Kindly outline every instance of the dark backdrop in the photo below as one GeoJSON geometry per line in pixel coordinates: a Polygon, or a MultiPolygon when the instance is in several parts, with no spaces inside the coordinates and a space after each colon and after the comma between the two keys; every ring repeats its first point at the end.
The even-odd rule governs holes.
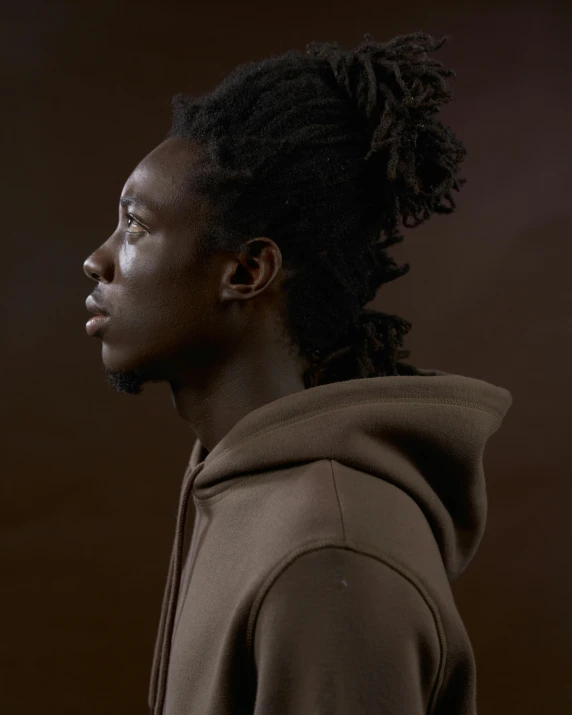
{"type": "Polygon", "coordinates": [[[571,104],[570,12],[563,4],[417,2],[397,4],[342,0],[337,3],[292,3],[56,2],[15,2],[2,9],[0,50],[3,54],[2,321],[2,456],[3,516],[1,712],[11,715],[145,713],[153,647],[175,524],[175,510],[194,435],[173,409],[168,384],[148,385],[137,399],[113,393],[103,380],[100,340],[85,335],[85,299],[96,285],[83,274],[83,260],[115,229],[119,194],[133,167],[161,141],[170,124],[170,97],[179,90],[197,94],[212,88],[236,63],[303,46],[311,40],[338,41],[349,50],[369,31],[377,41],[418,29],[452,38],[435,56],[457,71],[456,100],[442,114],[467,145],[466,178],[454,216],[438,216],[411,232],[392,255],[413,265],[409,274],[382,289],[373,307],[402,315],[414,324],[406,340],[411,363],[483,379],[511,390],[514,404],[484,455],[489,501],[488,527],[480,549],[469,569],[453,585],[454,595],[472,641],[477,662],[479,714],[571,713],[572,617],[570,481],[572,304],[570,288],[571,104]]]}

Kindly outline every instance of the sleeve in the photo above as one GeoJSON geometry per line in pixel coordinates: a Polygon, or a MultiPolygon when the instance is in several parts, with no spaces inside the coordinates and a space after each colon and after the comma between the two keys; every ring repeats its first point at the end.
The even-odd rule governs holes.
{"type": "Polygon", "coordinates": [[[425,715],[433,697],[440,666],[441,648],[434,616],[424,597],[414,584],[386,563],[368,555],[337,547],[326,547],[300,555],[280,574],[265,594],[256,619],[253,642],[257,679],[254,715],[425,715]]]}

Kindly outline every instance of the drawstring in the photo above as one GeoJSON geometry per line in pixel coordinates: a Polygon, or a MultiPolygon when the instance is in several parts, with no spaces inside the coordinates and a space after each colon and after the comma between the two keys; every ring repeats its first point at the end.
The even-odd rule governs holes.
{"type": "Polygon", "coordinates": [[[172,550],[161,610],[160,619],[155,645],[151,674],[151,679],[148,703],[150,708],[150,712],[153,713],[156,700],[157,684],[161,655],[165,632],[165,625],[169,602],[172,589],[172,578],[174,558],[174,547],[172,550]]]}
{"type": "Polygon", "coordinates": [[[151,710],[151,715],[161,715],[164,703],[169,659],[172,642],[174,619],[179,592],[181,575],[182,551],[188,502],[194,480],[204,466],[203,461],[184,478],[179,504],[174,541],[161,614],[152,667],[150,691],[149,695],[151,710]]]}

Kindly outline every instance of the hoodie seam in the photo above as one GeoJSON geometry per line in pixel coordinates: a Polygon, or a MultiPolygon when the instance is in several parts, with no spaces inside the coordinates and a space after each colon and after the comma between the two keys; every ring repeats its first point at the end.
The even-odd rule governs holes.
{"type": "Polygon", "coordinates": [[[253,671],[255,671],[254,656],[254,642],[257,620],[265,598],[274,583],[287,569],[292,563],[305,554],[328,548],[336,548],[351,551],[360,555],[371,557],[399,574],[415,588],[425,602],[433,618],[439,642],[439,665],[436,678],[432,690],[426,715],[433,715],[444,679],[448,650],[446,636],[437,605],[420,580],[402,564],[391,557],[361,548],[345,540],[341,542],[331,538],[323,538],[303,545],[293,550],[274,567],[260,586],[250,609],[247,625],[246,640],[246,645],[253,671]]]}
{"type": "Polygon", "coordinates": [[[342,531],[342,537],[344,542],[346,542],[346,536],[345,527],[341,503],[337,487],[334,469],[333,464],[333,460],[329,460],[329,463],[331,470],[334,489],[338,506],[339,513],[342,531]]]}
{"type": "MultiPolygon", "coordinates": [[[[352,407],[366,404],[381,403],[421,403],[439,405],[455,405],[491,414],[502,421],[503,416],[499,411],[468,400],[405,397],[397,398],[378,399],[362,399],[346,403],[338,407],[315,410],[298,415],[290,419],[284,420],[265,429],[258,430],[229,445],[207,465],[206,458],[203,462],[205,469],[211,468],[222,458],[227,456],[228,452],[235,450],[243,444],[285,427],[312,419],[322,414],[329,414],[352,407]]],[[[219,493],[208,497],[196,497],[193,483],[193,498],[196,503],[207,503],[217,500],[227,493],[237,487],[246,479],[252,479],[251,475],[246,475],[241,481],[234,486],[219,493]]],[[[268,471],[276,470],[265,470],[260,474],[268,474],[268,471]]],[[[325,458],[320,458],[312,461],[320,461],[325,458]]]]}

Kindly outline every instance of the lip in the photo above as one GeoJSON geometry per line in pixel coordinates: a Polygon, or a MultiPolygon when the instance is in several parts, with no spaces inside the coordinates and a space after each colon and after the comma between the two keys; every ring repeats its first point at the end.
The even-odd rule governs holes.
{"type": "Polygon", "coordinates": [[[99,314],[89,319],[86,324],[86,331],[89,336],[94,336],[100,331],[110,318],[111,317],[107,315],[99,314]]]}
{"type": "Polygon", "coordinates": [[[94,315],[105,316],[109,315],[108,311],[99,304],[97,302],[91,295],[86,299],[85,303],[87,310],[94,315]]]}

